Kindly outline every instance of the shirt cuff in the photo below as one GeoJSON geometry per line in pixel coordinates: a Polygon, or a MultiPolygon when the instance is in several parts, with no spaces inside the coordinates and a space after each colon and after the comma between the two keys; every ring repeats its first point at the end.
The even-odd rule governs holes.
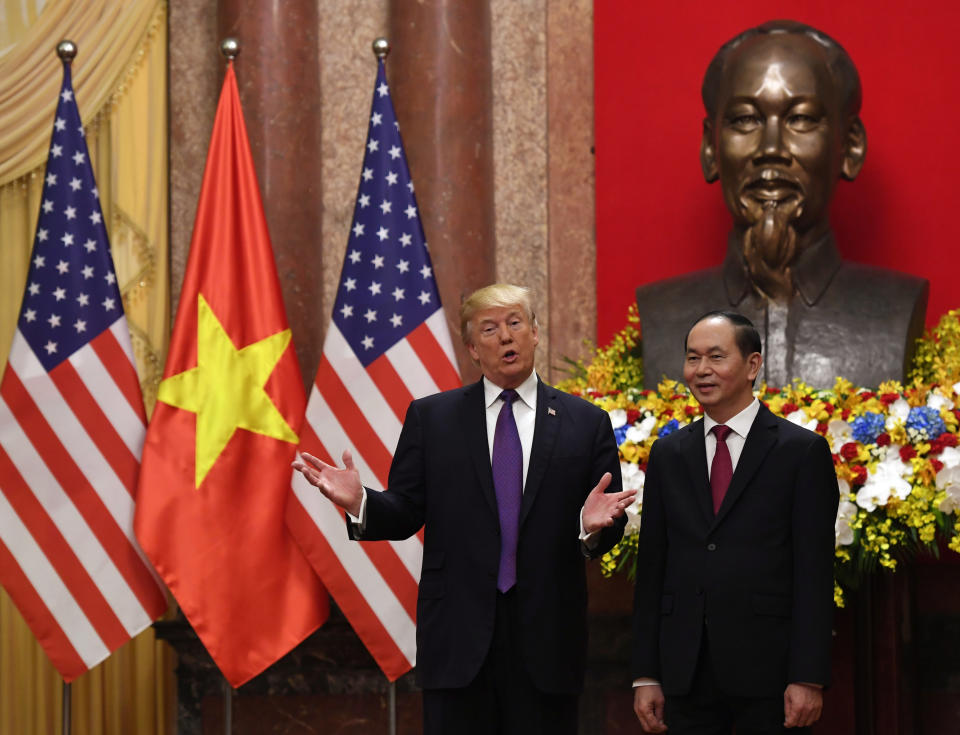
{"type": "Polygon", "coordinates": [[[364,486],[362,489],[362,495],[361,504],[357,517],[347,512],[347,516],[357,532],[362,532],[366,524],[366,512],[367,490],[364,486]]]}
{"type": "Polygon", "coordinates": [[[580,519],[580,530],[579,539],[587,549],[593,550],[599,544],[599,532],[586,533],[583,523],[583,519],[582,517],[583,511],[581,508],[580,519]]]}
{"type": "Polygon", "coordinates": [[[654,679],[650,678],[642,677],[644,678],[638,678],[633,681],[632,686],[634,688],[645,686],[659,686],[660,682],[654,679]]]}

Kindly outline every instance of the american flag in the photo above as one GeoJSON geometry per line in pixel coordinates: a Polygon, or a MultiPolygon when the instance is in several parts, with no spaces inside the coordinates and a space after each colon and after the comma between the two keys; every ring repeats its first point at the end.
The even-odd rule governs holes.
{"type": "Polygon", "coordinates": [[[133,354],[93,173],[72,87],[69,64],[65,63],[63,82],[55,117],[37,228],[18,325],[0,388],[0,580],[59,672],[67,682],[85,672],[146,627],[167,608],[164,594],[135,540],[132,527],[134,496],[146,422],[133,354]]]}
{"type": "MultiPolygon", "coordinates": [[[[365,486],[383,490],[408,404],[414,399],[461,385],[452,344],[432,269],[382,60],[378,69],[360,182],[342,274],[320,364],[310,396],[300,448],[338,466],[343,450],[350,449],[365,486]]],[[[288,507],[288,524],[338,605],[390,680],[394,680],[415,665],[415,611],[423,542],[419,535],[402,542],[349,542],[342,513],[297,473],[293,473],[293,497],[288,507]]]]}

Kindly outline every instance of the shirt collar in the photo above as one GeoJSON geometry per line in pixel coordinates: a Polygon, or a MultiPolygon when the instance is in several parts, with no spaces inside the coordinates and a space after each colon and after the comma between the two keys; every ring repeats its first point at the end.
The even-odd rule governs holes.
{"type": "MultiPolygon", "coordinates": [[[[740,436],[745,439],[760,409],[760,403],[756,397],[748,406],[725,423],[731,430],[740,436]]],[[[704,413],[704,435],[708,434],[714,426],[719,423],[704,413]]]]}
{"type": "MultiPolygon", "coordinates": [[[[537,389],[538,377],[535,371],[531,371],[531,374],[515,389],[520,399],[528,406],[532,409],[536,409],[537,389]]],[[[496,385],[484,376],[482,380],[484,390],[485,406],[489,409],[499,397],[501,393],[504,389],[496,385]]]]}
{"type": "MultiPolygon", "coordinates": [[[[792,267],[793,284],[803,301],[809,306],[815,305],[822,296],[842,263],[832,232],[828,231],[824,236],[806,248],[792,267]]],[[[728,237],[727,253],[722,266],[724,283],[729,301],[732,305],[737,305],[753,290],[742,253],[740,240],[734,231],[728,237]]]]}

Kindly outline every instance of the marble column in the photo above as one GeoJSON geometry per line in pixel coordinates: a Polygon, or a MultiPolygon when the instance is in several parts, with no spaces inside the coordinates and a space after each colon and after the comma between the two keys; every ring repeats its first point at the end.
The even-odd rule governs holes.
{"type": "Polygon", "coordinates": [[[282,3],[266,3],[255,0],[220,0],[218,4],[218,29],[220,38],[232,36],[239,40],[240,52],[235,64],[240,96],[289,320],[305,384],[311,383],[318,364],[328,315],[323,308],[321,146],[320,109],[321,105],[318,7],[315,0],[286,0],[282,3]]]}
{"type": "MultiPolygon", "coordinates": [[[[458,312],[461,299],[475,289],[495,280],[492,133],[492,105],[489,4],[484,0],[463,0],[459,2],[390,0],[390,39],[392,50],[386,66],[425,232],[452,335],[459,335],[458,312]]],[[[477,378],[479,374],[455,336],[461,372],[466,382],[477,378]]]]}

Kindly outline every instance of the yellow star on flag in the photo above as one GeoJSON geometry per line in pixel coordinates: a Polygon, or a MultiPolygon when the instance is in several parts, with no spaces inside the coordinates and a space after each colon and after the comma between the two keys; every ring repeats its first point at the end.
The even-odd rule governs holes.
{"type": "Polygon", "coordinates": [[[196,414],[195,484],[198,488],[238,427],[286,442],[298,443],[297,436],[263,388],[291,339],[290,329],[283,330],[238,350],[203,296],[198,294],[197,367],[162,380],[157,400],[196,414]]]}

